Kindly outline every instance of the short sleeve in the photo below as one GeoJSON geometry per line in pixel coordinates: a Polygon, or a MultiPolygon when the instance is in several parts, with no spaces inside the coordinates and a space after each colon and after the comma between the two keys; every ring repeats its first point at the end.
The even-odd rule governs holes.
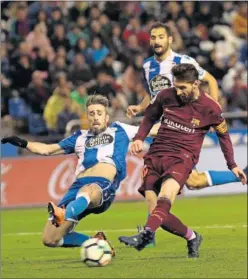
{"type": "Polygon", "coordinates": [[[76,131],[73,135],[62,140],[58,143],[63,150],[64,150],[66,154],[70,154],[75,152],[75,148],[76,142],[79,136],[82,134],[81,131],[76,131]]]}
{"type": "Polygon", "coordinates": [[[132,140],[137,133],[139,128],[139,126],[136,126],[123,123],[119,122],[116,122],[116,124],[120,125],[125,131],[130,141],[132,141],[132,140]]]}
{"type": "Polygon", "coordinates": [[[199,74],[199,80],[202,80],[203,79],[206,72],[198,63],[195,59],[189,56],[185,55],[183,55],[181,61],[181,63],[186,63],[193,64],[196,68],[199,74]]]}

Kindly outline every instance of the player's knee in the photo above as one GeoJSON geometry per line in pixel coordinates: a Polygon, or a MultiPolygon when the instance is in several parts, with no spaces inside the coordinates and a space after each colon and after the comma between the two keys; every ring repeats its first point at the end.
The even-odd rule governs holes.
{"type": "Polygon", "coordinates": [[[53,236],[43,235],[42,238],[42,242],[44,246],[49,247],[57,247],[59,240],[59,239],[55,237],[57,236],[51,237],[53,236]]]}

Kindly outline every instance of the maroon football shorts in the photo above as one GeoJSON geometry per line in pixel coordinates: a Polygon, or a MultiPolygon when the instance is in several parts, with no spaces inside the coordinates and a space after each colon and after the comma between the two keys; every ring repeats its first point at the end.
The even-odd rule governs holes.
{"type": "Polygon", "coordinates": [[[179,183],[180,187],[180,192],[189,176],[194,166],[194,164],[189,156],[184,158],[183,158],[178,154],[174,154],[176,155],[154,156],[150,155],[144,158],[144,162],[143,173],[142,171],[143,182],[141,186],[138,190],[144,197],[145,195],[145,191],[149,190],[153,191],[158,195],[160,191],[162,183],[169,178],[173,178],[179,183]]]}

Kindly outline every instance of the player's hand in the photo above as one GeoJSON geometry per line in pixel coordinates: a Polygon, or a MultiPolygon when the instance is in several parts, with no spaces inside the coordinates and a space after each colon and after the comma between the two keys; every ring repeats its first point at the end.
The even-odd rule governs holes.
{"type": "Polygon", "coordinates": [[[243,170],[238,167],[236,167],[232,169],[232,171],[236,176],[236,177],[240,179],[243,185],[247,184],[247,179],[246,175],[243,170]]]}
{"type": "Polygon", "coordinates": [[[131,145],[130,149],[131,153],[131,154],[136,155],[142,151],[143,151],[144,147],[144,145],[143,141],[139,140],[135,140],[131,145]]]}
{"type": "Polygon", "coordinates": [[[12,136],[10,137],[6,137],[2,139],[1,138],[1,143],[4,144],[9,143],[15,146],[21,147],[22,148],[26,148],[28,143],[29,142],[16,136],[12,136]]]}
{"type": "Polygon", "coordinates": [[[128,118],[131,118],[135,116],[142,111],[141,107],[138,105],[132,105],[127,108],[127,112],[126,114],[128,118]]]}

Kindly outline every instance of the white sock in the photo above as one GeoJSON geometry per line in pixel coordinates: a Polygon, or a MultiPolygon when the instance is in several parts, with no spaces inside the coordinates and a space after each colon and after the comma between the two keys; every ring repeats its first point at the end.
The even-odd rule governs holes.
{"type": "Polygon", "coordinates": [[[196,237],[194,230],[191,236],[188,240],[189,241],[195,238],[196,238],[196,237]]]}

